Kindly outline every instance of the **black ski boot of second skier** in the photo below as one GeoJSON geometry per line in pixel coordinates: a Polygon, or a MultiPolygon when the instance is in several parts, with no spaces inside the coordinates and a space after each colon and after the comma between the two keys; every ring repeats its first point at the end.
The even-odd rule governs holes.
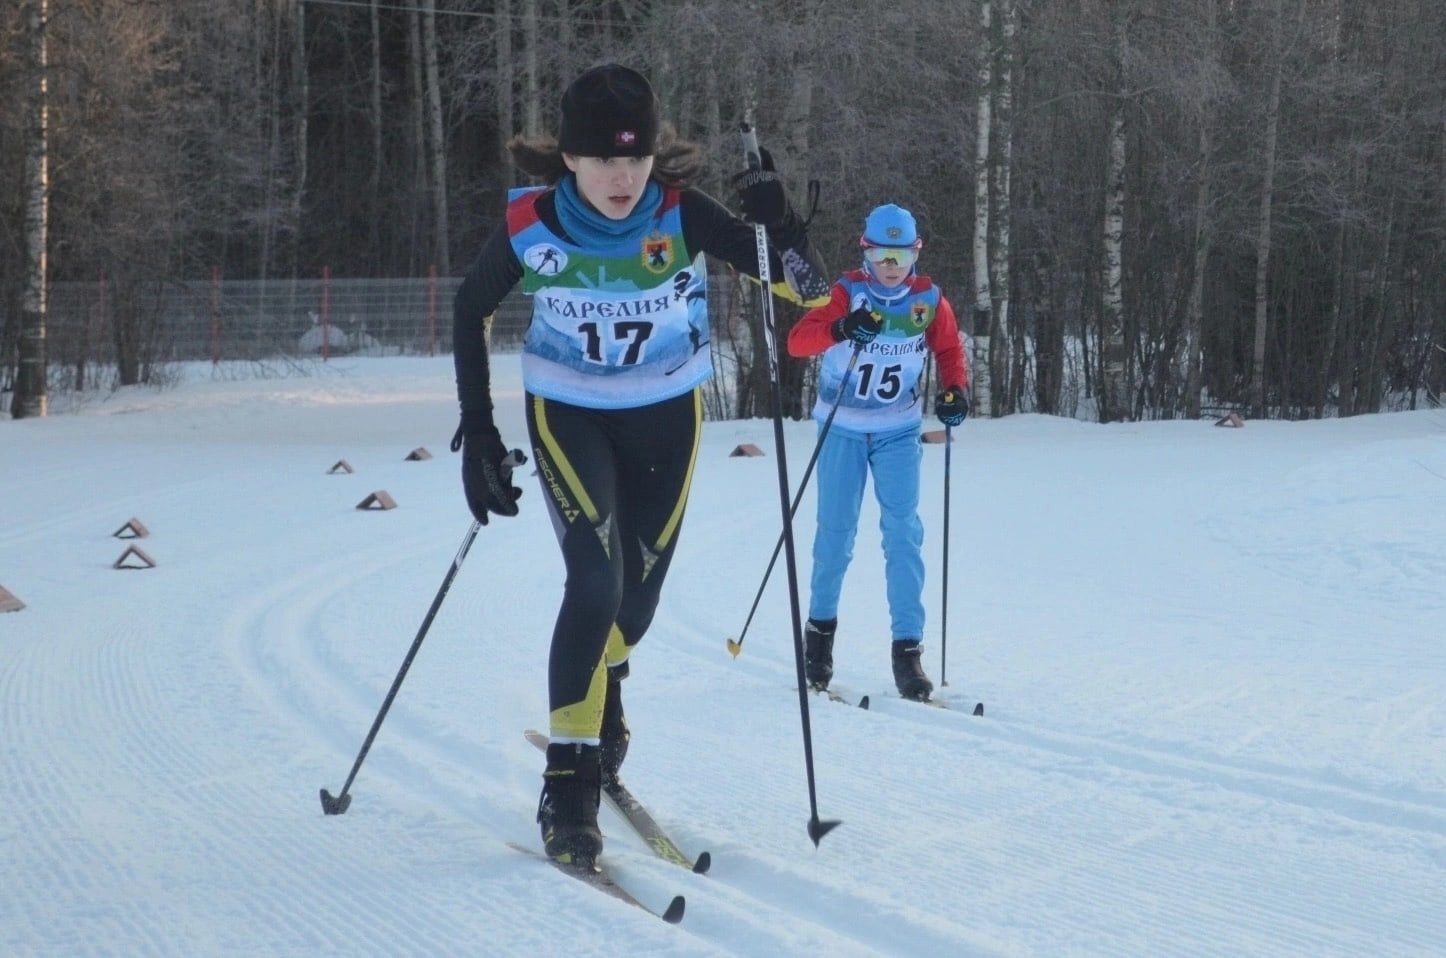
{"type": "Polygon", "coordinates": [[[897,689],[902,698],[923,702],[928,701],[933,690],[933,685],[922,668],[922,647],[918,640],[897,640],[892,643],[892,667],[897,689]]]}
{"type": "Polygon", "coordinates": [[[837,619],[821,620],[809,618],[806,623],[804,635],[805,643],[805,676],[810,687],[822,691],[826,691],[833,675],[833,647],[837,626],[837,619]]]}

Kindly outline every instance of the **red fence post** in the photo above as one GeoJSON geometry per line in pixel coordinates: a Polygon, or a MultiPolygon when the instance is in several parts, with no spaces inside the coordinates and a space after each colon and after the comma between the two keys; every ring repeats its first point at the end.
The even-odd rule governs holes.
{"type": "Polygon", "coordinates": [[[436,309],[437,287],[437,270],[435,264],[429,266],[428,281],[428,356],[436,356],[436,309]]]}
{"type": "Polygon", "coordinates": [[[329,300],[331,273],[329,266],[324,266],[322,270],[321,313],[322,342],[321,347],[323,362],[329,361],[329,300]]]}
{"type": "Polygon", "coordinates": [[[213,366],[219,364],[220,350],[220,268],[214,265],[211,269],[210,298],[211,326],[211,355],[213,366]]]}

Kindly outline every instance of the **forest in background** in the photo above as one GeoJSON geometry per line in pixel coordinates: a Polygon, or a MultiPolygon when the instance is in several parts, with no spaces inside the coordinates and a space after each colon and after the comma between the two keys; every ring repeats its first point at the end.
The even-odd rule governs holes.
{"type": "MultiPolygon", "coordinates": [[[[1074,414],[1084,399],[1100,421],[1240,412],[1293,419],[1438,404],[1446,379],[1446,10],[1440,0],[913,0],[866,6],[829,0],[615,0],[20,0],[0,12],[0,387],[13,393],[12,415],[37,414],[29,398],[44,379],[45,288],[61,281],[105,284],[119,384],[143,380],[156,358],[137,329],[166,285],[220,274],[230,280],[460,275],[501,216],[506,189],[521,184],[502,148],[513,132],[552,133],[562,89],[580,69],[608,59],[632,65],[653,79],[667,120],[705,147],[711,165],[702,187],[731,204],[730,175],[740,167],[737,124],[750,114],[802,209],[810,180],[821,188],[810,231],[833,271],[855,265],[861,219],[876,203],[897,202],[916,213],[926,243],[921,266],[946,291],[974,345],[976,409],[1074,414]]],[[[718,330],[744,330],[739,355],[761,356],[747,296],[721,296],[718,330]]],[[[739,415],[767,415],[766,361],[739,362],[739,415]]],[[[806,410],[807,367],[783,358],[785,414],[806,410]]],[[[780,309],[780,335],[798,313],[780,309]]]]}

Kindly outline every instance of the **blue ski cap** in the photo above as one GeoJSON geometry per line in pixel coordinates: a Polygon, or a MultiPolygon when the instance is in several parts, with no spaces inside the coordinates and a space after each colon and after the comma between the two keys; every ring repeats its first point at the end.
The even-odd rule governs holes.
{"type": "Polygon", "coordinates": [[[915,219],[909,211],[894,204],[886,204],[877,207],[866,217],[861,245],[903,248],[912,247],[919,241],[915,219]]]}

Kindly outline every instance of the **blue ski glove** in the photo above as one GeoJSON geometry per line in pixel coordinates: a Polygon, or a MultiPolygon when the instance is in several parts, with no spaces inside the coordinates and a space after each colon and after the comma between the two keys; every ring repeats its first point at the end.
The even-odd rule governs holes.
{"type": "Polygon", "coordinates": [[[835,321],[833,325],[833,334],[836,341],[850,340],[860,346],[868,345],[882,332],[882,321],[880,317],[861,305],[845,316],[835,321]]]}
{"type": "Polygon", "coordinates": [[[959,426],[968,417],[970,406],[967,394],[961,386],[951,386],[942,391],[937,397],[934,412],[938,419],[945,425],[950,427],[959,426]]]}

